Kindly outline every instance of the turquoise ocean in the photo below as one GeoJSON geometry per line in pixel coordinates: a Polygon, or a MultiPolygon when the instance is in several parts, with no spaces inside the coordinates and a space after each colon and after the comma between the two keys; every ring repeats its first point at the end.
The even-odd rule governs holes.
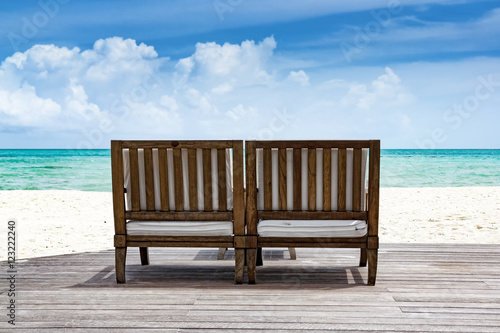
{"type": "MultiPolygon", "coordinates": [[[[95,191],[111,191],[110,150],[0,150],[0,190],[72,190],[95,191]]],[[[500,150],[399,150],[387,149],[381,151],[381,187],[454,187],[477,186],[500,186],[500,150]]]]}

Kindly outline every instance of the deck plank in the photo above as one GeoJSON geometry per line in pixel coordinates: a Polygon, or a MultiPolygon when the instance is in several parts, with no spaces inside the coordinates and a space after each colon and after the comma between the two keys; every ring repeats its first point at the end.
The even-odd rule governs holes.
{"type": "MultiPolygon", "coordinates": [[[[289,260],[286,249],[264,249],[264,266],[257,268],[257,285],[234,285],[234,250],[228,249],[224,260],[216,260],[218,249],[192,248],[150,248],[150,266],[140,265],[138,248],[129,249],[126,271],[127,283],[119,286],[115,283],[113,250],[17,260],[16,330],[28,332],[65,331],[78,332],[142,332],[204,332],[214,330],[221,332],[301,332],[310,330],[316,332],[338,331],[467,332],[500,332],[500,271],[495,268],[500,266],[500,245],[424,244],[381,244],[377,285],[366,287],[367,267],[357,267],[359,249],[297,249],[297,260],[289,260]]],[[[7,279],[6,270],[1,270],[0,275],[1,280],[7,279]]],[[[1,323],[0,330],[7,329],[7,323],[1,323]]],[[[4,288],[0,293],[6,297],[4,288]]]]}

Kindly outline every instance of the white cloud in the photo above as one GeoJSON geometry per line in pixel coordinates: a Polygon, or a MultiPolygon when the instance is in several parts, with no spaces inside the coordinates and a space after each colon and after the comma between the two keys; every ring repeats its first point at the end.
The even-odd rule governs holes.
{"type": "Polygon", "coordinates": [[[178,108],[178,106],[176,101],[174,98],[167,95],[163,95],[160,100],[160,104],[166,108],[170,110],[175,112],[178,108]]]}
{"type": "Polygon", "coordinates": [[[215,94],[220,94],[220,95],[228,93],[234,90],[234,88],[231,84],[227,83],[225,83],[211,89],[211,92],[215,94]]]}
{"type": "Polygon", "coordinates": [[[0,112],[2,125],[48,130],[52,133],[74,131],[76,139],[81,139],[81,133],[93,133],[102,140],[92,143],[93,146],[106,146],[110,137],[127,138],[155,138],[169,136],[185,138],[228,137],[282,137],[297,127],[290,119],[310,128],[316,128],[319,121],[328,124],[329,119],[353,106],[366,110],[386,100],[397,100],[404,91],[397,75],[389,68],[368,86],[332,77],[321,78],[317,85],[303,69],[280,67],[288,60],[274,55],[277,44],[272,36],[259,42],[247,41],[237,44],[197,43],[195,52],[189,57],[178,60],[174,66],[159,67],[168,58],[159,58],[153,47],[127,39],[114,37],[94,42],[93,48],[88,50],[72,49],[50,45],[37,45],[23,53],[17,53],[5,60],[0,67],[0,112]],[[282,119],[276,116],[283,109],[294,115],[289,119],[282,119]],[[101,127],[113,128],[113,132],[95,134],[101,127]],[[328,105],[341,107],[336,109],[327,109],[328,105]],[[310,117],[310,112],[316,113],[317,117],[310,117]],[[343,98],[344,105],[338,101],[343,98]]]}
{"type": "MultiPolygon", "coordinates": [[[[69,147],[75,147],[92,133],[95,139],[90,147],[107,147],[110,139],[157,139],[166,138],[189,139],[228,138],[295,139],[304,138],[329,139],[382,138],[389,132],[396,144],[403,143],[411,147],[419,132],[416,126],[423,128],[432,127],[426,119],[441,121],[444,110],[474,91],[478,71],[486,73],[486,68],[500,68],[498,59],[478,59],[474,62],[427,65],[420,63],[382,68],[378,67],[304,69],[298,66],[283,67],[287,60],[282,54],[276,55],[276,42],[272,36],[260,42],[244,41],[240,44],[199,43],[191,56],[166,66],[160,65],[170,60],[158,56],[152,47],[119,38],[100,40],[89,50],[71,49],[49,45],[34,47],[23,53],[17,53],[3,61],[0,67],[0,128],[24,128],[40,134],[40,139],[61,137],[70,138],[69,147]],[[443,101],[437,90],[458,98],[443,101]],[[432,114],[431,103],[444,105],[432,114]],[[429,82],[428,73],[436,73],[436,78],[429,82]],[[93,72],[100,67],[106,75],[93,72]]],[[[469,119],[492,116],[482,109],[483,105],[493,105],[495,101],[493,97],[481,104],[481,109],[469,119]]]]}
{"type": "Polygon", "coordinates": [[[385,67],[385,74],[381,75],[368,86],[364,84],[354,84],[350,85],[348,94],[342,99],[341,103],[344,107],[355,106],[360,109],[365,110],[370,110],[376,106],[381,104],[385,106],[403,105],[412,101],[412,97],[401,84],[401,79],[389,67],[385,67]]]}
{"type": "Polygon", "coordinates": [[[269,37],[257,44],[253,41],[244,41],[239,45],[226,43],[221,45],[214,42],[202,43],[197,43],[195,52],[192,56],[180,60],[176,66],[181,73],[193,80],[197,80],[202,84],[214,84],[221,85],[227,83],[228,77],[236,85],[240,86],[260,84],[269,84],[273,79],[272,74],[267,71],[268,64],[273,55],[273,51],[276,47],[276,42],[273,37],[269,37]]]}
{"type": "Polygon", "coordinates": [[[251,107],[246,108],[241,104],[239,104],[227,112],[226,113],[227,116],[235,120],[237,120],[244,116],[248,114],[255,114],[257,110],[255,108],[251,107]]]}
{"type": "Polygon", "coordinates": [[[0,90],[0,113],[4,114],[3,120],[6,124],[15,126],[26,125],[31,126],[38,125],[47,126],[50,122],[50,118],[54,117],[60,114],[62,108],[50,98],[43,99],[37,96],[35,88],[27,83],[24,83],[21,87],[11,92],[0,90]]]}
{"type": "MultiPolygon", "coordinates": [[[[0,113],[0,123],[12,126],[66,131],[95,126],[104,118],[113,119],[110,108],[112,99],[122,99],[127,95],[131,96],[135,92],[134,88],[139,87],[148,73],[154,73],[164,59],[159,59],[153,47],[142,44],[137,45],[134,40],[115,37],[96,41],[92,49],[82,51],[78,48],[70,49],[53,45],[36,45],[22,53],[18,52],[4,60],[0,66],[0,94],[1,98],[0,113]]],[[[135,107],[139,107],[141,103],[135,103],[135,107]]],[[[144,98],[143,103],[149,102],[144,98]]]]}
{"type": "Polygon", "coordinates": [[[290,73],[288,77],[289,80],[300,83],[301,85],[305,86],[309,85],[309,76],[302,70],[298,70],[300,71],[290,71],[290,73]]]}

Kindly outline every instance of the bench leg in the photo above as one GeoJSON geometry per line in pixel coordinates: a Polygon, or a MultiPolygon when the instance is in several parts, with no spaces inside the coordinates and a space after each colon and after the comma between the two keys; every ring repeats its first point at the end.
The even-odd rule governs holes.
{"type": "Polygon", "coordinates": [[[240,285],[243,281],[244,268],[245,254],[245,249],[235,249],[235,283],[240,285]]]}
{"type": "Polygon", "coordinates": [[[263,259],[262,248],[259,247],[257,250],[256,255],[256,266],[263,266],[263,259]]]}
{"type": "Polygon", "coordinates": [[[227,250],[227,248],[219,248],[217,256],[217,260],[223,260],[225,256],[225,254],[227,250]]]}
{"type": "Polygon", "coordinates": [[[125,275],[125,268],[127,249],[126,247],[118,247],[116,248],[115,249],[115,265],[116,277],[117,283],[124,283],[126,282],[125,275]]]}
{"type": "Polygon", "coordinates": [[[248,283],[251,284],[255,284],[256,280],[256,267],[258,254],[258,250],[254,248],[246,250],[247,254],[247,269],[248,283]]]}
{"type": "Polygon", "coordinates": [[[368,285],[375,285],[376,279],[377,270],[378,256],[378,249],[368,249],[368,285]]]}
{"type": "Polygon", "coordinates": [[[291,261],[292,260],[296,260],[296,249],[292,247],[289,247],[288,249],[289,251],[291,261]]]}
{"type": "Polygon", "coordinates": [[[362,267],[366,267],[367,263],[367,249],[365,248],[361,248],[360,251],[360,262],[359,266],[362,267]]]}
{"type": "Polygon", "coordinates": [[[140,254],[141,264],[144,265],[149,265],[149,255],[148,248],[146,247],[140,247],[140,254]]]}

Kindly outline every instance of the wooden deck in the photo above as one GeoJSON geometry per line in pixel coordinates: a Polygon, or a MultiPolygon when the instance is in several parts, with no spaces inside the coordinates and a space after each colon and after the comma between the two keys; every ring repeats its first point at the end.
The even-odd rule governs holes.
{"type": "MultiPolygon", "coordinates": [[[[119,285],[115,283],[114,250],[30,259],[17,263],[16,298],[16,330],[28,332],[53,332],[65,329],[69,332],[143,332],[208,332],[212,331],[243,332],[315,332],[334,331],[351,332],[374,331],[409,332],[500,332],[500,245],[448,245],[382,244],[379,254],[379,271],[376,287],[364,286],[367,269],[357,267],[359,249],[297,249],[297,261],[288,260],[288,251],[279,249],[264,250],[265,267],[257,267],[257,285],[234,285],[233,250],[227,251],[225,260],[217,261],[217,249],[161,248],[151,249],[151,266],[140,266],[139,251],[131,248],[127,260],[127,284],[119,285]]],[[[13,327],[7,324],[6,265],[3,261],[1,275],[2,283],[0,331],[7,332],[13,327]]]]}

